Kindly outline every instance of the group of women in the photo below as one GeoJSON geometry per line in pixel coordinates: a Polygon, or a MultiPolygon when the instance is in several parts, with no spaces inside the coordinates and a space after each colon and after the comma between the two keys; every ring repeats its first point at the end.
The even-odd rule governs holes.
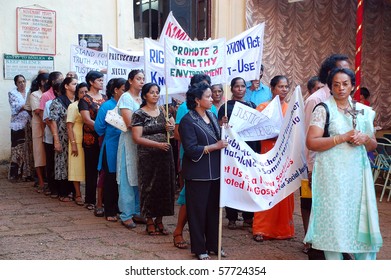
{"type": "MultiPolygon", "coordinates": [[[[174,118],[159,105],[160,87],[155,83],[144,83],[144,74],[140,69],[129,72],[128,80],[117,78],[110,80],[106,89],[106,95],[102,95],[103,75],[95,71],[88,72],[86,83],[78,84],[74,77],[67,77],[61,83],[50,106],[46,122],[53,136],[54,162],[54,178],[59,187],[58,197],[63,201],[75,200],[79,204],[95,210],[95,216],[106,216],[107,221],[117,221],[118,212],[122,224],[129,229],[136,227],[136,223],[145,223],[148,235],[167,235],[168,231],[163,223],[163,217],[174,215],[175,177],[175,166],[169,136],[174,129],[174,118]],[[127,127],[127,132],[120,131],[105,121],[106,111],[115,109],[122,116],[127,127]],[[85,201],[81,199],[80,183],[84,179],[86,183],[85,201]]],[[[356,259],[375,259],[382,242],[379,228],[375,194],[366,152],[376,147],[373,125],[374,111],[363,105],[364,114],[357,116],[357,128],[351,128],[352,116],[345,112],[352,107],[351,93],[354,88],[354,73],[348,69],[335,69],[329,74],[328,83],[333,94],[326,103],[329,107],[329,113],[319,107],[314,111],[306,141],[308,148],[318,152],[313,173],[313,206],[305,242],[311,243],[314,248],[324,250],[327,259],[340,259],[342,251],[355,254],[356,259]],[[327,113],[329,117],[329,137],[323,134],[327,113]]],[[[219,101],[214,100],[211,86],[206,82],[192,83],[186,94],[186,112],[177,124],[179,136],[183,149],[181,172],[186,188],[185,219],[189,224],[191,251],[201,260],[209,260],[211,254],[227,255],[218,245],[220,166],[220,150],[228,147],[228,142],[221,139],[221,126],[228,122],[235,102],[240,102],[262,112],[269,102],[257,105],[244,100],[246,85],[244,78],[236,77],[231,82],[232,98],[224,105],[219,101]],[[210,110],[217,105],[218,115],[210,110]],[[225,117],[225,105],[229,113],[225,117]]],[[[294,237],[293,212],[294,199],[292,194],[271,209],[255,213],[242,212],[246,226],[252,227],[254,240],[258,242],[268,239],[285,239],[294,237]]],[[[24,107],[26,96],[19,77],[14,77],[19,93],[9,93],[12,108],[11,133],[13,153],[17,154],[18,141],[24,137],[19,124],[31,121],[24,107]]],[[[288,107],[286,97],[289,91],[289,82],[287,76],[275,76],[270,83],[273,97],[279,97],[284,116],[288,107]]],[[[269,139],[260,142],[248,143],[256,152],[267,153],[274,146],[276,139],[269,139]]],[[[226,208],[230,228],[237,226],[231,221],[236,221],[239,210],[226,208]]],[[[183,226],[174,232],[174,245],[180,248],[185,248],[183,241],[175,238],[182,235],[183,226]]],[[[36,123],[40,123],[43,135],[43,119],[37,120],[41,113],[32,106],[36,123]]],[[[20,164],[13,159],[11,169],[13,175],[20,164]]],[[[34,166],[43,167],[44,162],[41,158],[34,166]]],[[[38,83],[42,88],[45,80],[40,77],[38,83]]],[[[37,132],[32,139],[41,139],[37,132]]],[[[40,93],[35,93],[30,96],[39,98],[40,93]]]]}
{"type": "MultiPolygon", "coordinates": [[[[333,95],[325,102],[330,108],[329,114],[321,107],[317,108],[312,115],[311,123],[306,139],[307,148],[318,152],[313,175],[313,205],[308,229],[304,241],[312,244],[313,248],[323,250],[326,259],[343,259],[343,252],[351,253],[355,259],[376,259],[376,254],[382,245],[382,238],[380,233],[373,178],[366,152],[374,149],[377,145],[373,127],[374,111],[369,107],[358,105],[365,113],[358,116],[347,113],[353,106],[351,95],[354,89],[355,77],[351,69],[337,68],[329,72],[328,85],[333,95]],[[329,119],[329,135],[324,135],[325,119],[329,119]],[[357,127],[351,125],[354,116],[357,127]]],[[[201,261],[210,259],[209,253],[218,251],[218,211],[220,150],[227,146],[227,142],[220,139],[220,131],[217,119],[210,111],[212,104],[212,94],[209,86],[203,83],[190,87],[187,93],[186,99],[189,112],[180,121],[179,132],[184,150],[182,170],[186,186],[186,204],[192,251],[201,261]]],[[[288,239],[294,237],[293,211],[294,207],[294,198],[292,193],[271,209],[254,213],[253,223],[251,213],[243,212],[245,223],[252,226],[254,240],[258,242],[268,239],[288,239]]],[[[285,100],[289,91],[289,82],[287,76],[275,76],[270,83],[273,98],[278,96],[284,116],[289,105],[285,100]]],[[[242,78],[234,78],[231,83],[232,100],[227,102],[228,109],[238,101],[254,108],[254,104],[243,101],[245,82],[242,78]]],[[[261,140],[259,153],[267,153],[274,146],[276,139],[261,140]]],[[[233,227],[237,217],[237,209],[226,209],[229,226],[233,227]]],[[[228,122],[229,117],[219,111],[220,124],[228,122]]],[[[262,111],[268,103],[258,104],[256,109],[262,111]]],[[[227,254],[221,249],[222,256],[227,254]]]]}
{"type": "Polygon", "coordinates": [[[117,221],[118,212],[122,224],[127,228],[134,228],[137,222],[147,224],[147,232],[151,235],[168,234],[163,222],[163,216],[174,215],[175,173],[173,154],[167,136],[167,131],[172,132],[174,128],[174,122],[172,118],[167,119],[164,110],[158,104],[160,89],[156,84],[144,84],[144,73],[140,70],[132,70],[129,75],[128,80],[116,78],[109,81],[106,88],[106,94],[102,94],[103,84],[103,73],[91,70],[86,76],[86,83],[78,83],[77,78],[73,76],[63,78],[61,72],[40,73],[34,81],[40,88],[28,95],[25,89],[26,80],[20,74],[15,79],[15,84],[21,86],[9,93],[12,111],[12,139],[17,138],[12,144],[12,154],[15,159],[21,158],[20,163],[12,158],[10,177],[25,173],[22,169],[26,164],[25,158],[18,155],[25,151],[26,123],[31,121],[30,114],[33,115],[35,164],[38,178],[36,185],[38,191],[64,202],[74,201],[79,205],[85,205],[87,209],[94,210],[95,216],[105,216],[108,221],[117,221]],[[105,121],[107,110],[116,109],[123,117],[127,126],[126,133],[121,131],[105,121]],[[31,98],[31,113],[27,112],[25,106],[27,98],[31,98]],[[83,200],[80,188],[80,182],[85,182],[85,196],[83,200]],[[20,129],[16,129],[19,122],[20,129]]]}

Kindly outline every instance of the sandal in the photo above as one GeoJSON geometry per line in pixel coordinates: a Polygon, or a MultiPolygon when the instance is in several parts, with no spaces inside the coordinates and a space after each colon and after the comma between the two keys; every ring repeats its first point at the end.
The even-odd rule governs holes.
{"type": "Polygon", "coordinates": [[[37,193],[43,193],[44,191],[44,186],[41,186],[37,185],[36,190],[37,193]]]}
{"type": "Polygon", "coordinates": [[[77,196],[76,198],[75,196],[75,203],[80,206],[83,206],[84,204],[83,200],[81,196],[77,196]]]}
{"type": "Polygon", "coordinates": [[[177,234],[173,236],[173,238],[174,246],[180,249],[186,249],[188,248],[188,244],[187,243],[183,238],[182,234],[177,234]],[[179,238],[180,236],[180,241],[176,241],[179,239],[178,236],[179,238]]]}
{"type": "Polygon", "coordinates": [[[136,227],[136,224],[132,221],[134,220],[131,219],[127,220],[125,222],[123,221],[121,221],[121,224],[128,229],[132,229],[136,227]]]}
{"type": "Polygon", "coordinates": [[[165,228],[162,222],[163,221],[158,222],[157,223],[155,219],[155,226],[158,231],[163,235],[169,235],[169,233],[165,228]]]}
{"type": "Polygon", "coordinates": [[[103,217],[104,215],[104,208],[100,207],[97,207],[96,209],[95,207],[94,214],[96,217],[103,217]]]}
{"type": "Polygon", "coordinates": [[[107,221],[112,222],[117,222],[117,220],[118,220],[116,216],[107,216],[106,219],[107,221]]]}
{"type": "Polygon", "coordinates": [[[59,197],[59,200],[62,202],[69,202],[73,200],[67,196],[65,197],[59,197]]]}
{"type": "MultiPolygon", "coordinates": [[[[221,255],[221,257],[228,257],[228,254],[223,250],[225,249],[221,249],[221,253],[220,251],[221,255]]],[[[212,251],[208,251],[209,254],[213,254],[218,256],[218,252],[212,251]]]]}
{"type": "Polygon", "coordinates": [[[253,240],[257,242],[263,242],[264,241],[263,236],[259,234],[255,234],[254,236],[253,234],[253,240]]]}
{"type": "Polygon", "coordinates": [[[47,196],[51,195],[51,192],[48,186],[45,184],[43,190],[45,196],[47,196]]]}
{"type": "Polygon", "coordinates": [[[87,204],[86,207],[86,209],[90,210],[94,210],[95,209],[95,205],[93,204],[87,204]]]}
{"type": "Polygon", "coordinates": [[[153,236],[157,235],[161,235],[161,232],[157,230],[156,229],[155,223],[151,222],[148,222],[146,225],[146,231],[148,234],[149,235],[153,236]]]}
{"type": "Polygon", "coordinates": [[[59,196],[57,193],[53,192],[51,192],[50,197],[51,198],[55,199],[60,197],[59,196]]]}
{"type": "Polygon", "coordinates": [[[202,254],[198,254],[197,256],[199,260],[210,260],[211,259],[210,256],[206,253],[202,254]]]}

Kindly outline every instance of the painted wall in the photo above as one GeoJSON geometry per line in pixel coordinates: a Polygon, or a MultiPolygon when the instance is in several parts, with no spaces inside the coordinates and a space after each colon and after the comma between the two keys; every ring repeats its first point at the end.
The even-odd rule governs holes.
{"type": "MultiPolygon", "coordinates": [[[[0,52],[2,66],[4,53],[9,54],[17,54],[16,34],[16,8],[19,7],[47,9],[56,11],[56,45],[56,55],[54,55],[54,64],[55,70],[63,72],[64,74],[70,70],[70,45],[74,44],[78,44],[78,34],[102,34],[103,37],[104,51],[107,51],[107,43],[113,45],[119,48],[138,50],[142,50],[142,45],[139,40],[134,40],[133,13],[133,5],[132,1],[122,0],[95,0],[85,1],[71,2],[64,0],[37,0],[31,1],[27,0],[9,1],[1,0],[0,21],[0,52]]],[[[4,80],[3,65],[0,69],[0,93],[4,100],[0,104],[0,161],[9,160],[10,152],[10,131],[9,127],[10,115],[10,109],[8,99],[8,91],[14,87],[14,80],[4,80]]]]}

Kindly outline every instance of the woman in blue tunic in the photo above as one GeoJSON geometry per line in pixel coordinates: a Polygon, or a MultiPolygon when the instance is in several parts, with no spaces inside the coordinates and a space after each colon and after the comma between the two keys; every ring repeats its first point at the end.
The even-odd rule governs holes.
{"type": "Polygon", "coordinates": [[[378,215],[374,185],[367,152],[373,150],[377,144],[373,124],[375,113],[370,107],[358,103],[354,104],[350,96],[354,89],[355,83],[354,73],[349,69],[340,69],[336,68],[330,72],[327,83],[332,95],[326,102],[329,114],[323,106],[316,107],[312,115],[306,141],[308,149],[317,152],[312,177],[313,183],[312,188],[313,202],[308,231],[303,242],[311,243],[313,248],[323,250],[326,259],[333,260],[342,259],[342,252],[352,253],[357,260],[376,259],[376,254],[382,245],[382,239],[379,227],[378,215]],[[327,114],[329,115],[328,136],[324,135],[327,114]],[[353,119],[353,111],[355,107],[360,113],[353,119]],[[354,129],[353,120],[357,124],[354,129]]]}
{"type": "Polygon", "coordinates": [[[94,128],[96,132],[100,137],[104,137],[101,145],[99,157],[98,168],[99,171],[103,170],[105,175],[104,180],[103,195],[104,213],[107,221],[117,222],[118,204],[118,187],[116,179],[117,153],[121,130],[111,125],[104,120],[108,111],[115,108],[125,90],[125,86],[126,80],[122,78],[113,78],[108,83],[106,89],[106,95],[109,100],[102,104],[95,119],[94,128]]]}

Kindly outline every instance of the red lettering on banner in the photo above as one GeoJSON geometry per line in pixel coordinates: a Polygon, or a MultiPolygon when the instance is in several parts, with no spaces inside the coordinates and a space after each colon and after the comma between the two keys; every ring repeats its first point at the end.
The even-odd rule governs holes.
{"type": "Polygon", "coordinates": [[[240,183],[237,181],[231,178],[225,178],[225,180],[224,180],[227,185],[229,185],[240,188],[240,189],[244,189],[244,181],[240,182],[240,183]]]}
{"type": "Polygon", "coordinates": [[[169,24],[168,22],[167,29],[165,35],[171,38],[177,39],[180,40],[189,40],[189,38],[185,31],[180,29],[171,22],[169,24]]]}

